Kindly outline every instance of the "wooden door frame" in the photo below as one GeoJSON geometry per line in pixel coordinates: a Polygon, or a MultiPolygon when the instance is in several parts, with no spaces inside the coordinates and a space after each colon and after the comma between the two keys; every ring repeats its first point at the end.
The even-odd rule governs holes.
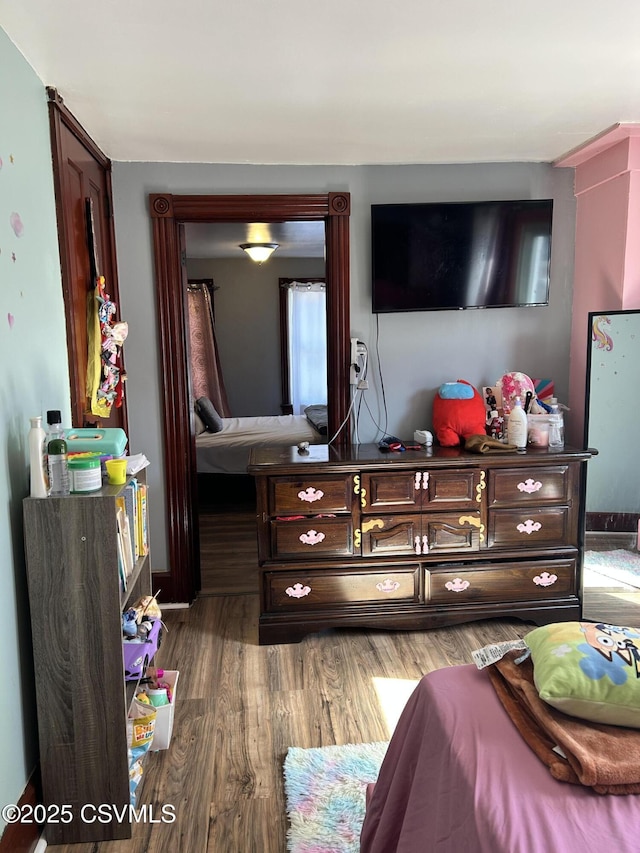
{"type": "MultiPolygon", "coordinates": [[[[71,402],[72,427],[84,427],[87,410],[87,399],[85,375],[78,366],[87,363],[87,351],[81,351],[70,315],[73,311],[73,279],[68,249],[70,242],[64,204],[65,195],[63,163],[62,132],[64,127],[73,135],[104,172],[106,186],[105,201],[106,206],[104,242],[101,247],[103,264],[107,264],[109,271],[108,290],[120,313],[120,299],[112,195],[112,162],[100,149],[65,105],[63,99],[54,87],[46,87],[49,120],[61,274],[67,324],[67,341],[71,402]]],[[[123,429],[128,436],[127,400],[125,395],[122,403],[121,414],[123,429]]],[[[93,283],[90,280],[89,249],[87,245],[87,295],[93,283]]],[[[123,351],[121,358],[122,372],[126,374],[123,351]]]]}
{"type": "Polygon", "coordinates": [[[179,227],[190,222],[256,222],[325,221],[327,312],[328,435],[333,437],[345,422],[334,444],[350,444],[349,403],[349,369],[350,347],[349,238],[350,193],[330,192],[325,194],[278,195],[177,195],[166,193],[149,194],[150,216],[152,222],[159,345],[163,381],[162,398],[169,573],[154,575],[155,585],[162,585],[164,600],[191,602],[196,595],[195,580],[197,573],[197,487],[194,419],[190,409],[188,350],[184,297],[182,286],[179,227]]]}

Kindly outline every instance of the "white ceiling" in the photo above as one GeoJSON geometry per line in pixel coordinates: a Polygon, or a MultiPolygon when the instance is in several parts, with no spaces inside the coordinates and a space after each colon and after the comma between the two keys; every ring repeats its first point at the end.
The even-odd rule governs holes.
{"type": "Polygon", "coordinates": [[[193,0],[104,0],[100,3],[63,0],[0,0],[0,24],[46,85],[57,88],[64,102],[112,160],[276,164],[369,164],[552,161],[617,122],[640,122],[640,2],[633,0],[401,0],[193,0]]]}
{"type": "Polygon", "coordinates": [[[300,258],[324,258],[325,240],[324,221],[311,222],[257,223],[186,223],[185,229],[187,256],[191,258],[228,258],[249,259],[238,246],[242,243],[277,243],[277,257],[300,258]]]}

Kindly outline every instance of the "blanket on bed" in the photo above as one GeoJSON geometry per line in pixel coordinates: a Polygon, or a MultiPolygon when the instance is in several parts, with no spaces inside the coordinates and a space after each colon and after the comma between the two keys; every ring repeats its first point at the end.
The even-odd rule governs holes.
{"type": "Polygon", "coordinates": [[[640,730],[594,723],[566,715],[546,703],[539,697],[533,678],[533,665],[530,658],[517,665],[515,660],[521,652],[511,652],[487,669],[490,679],[502,704],[526,743],[548,767],[552,776],[560,781],[588,786],[599,794],[640,794],[640,730]],[[553,749],[557,747],[561,748],[566,760],[553,749]]]}

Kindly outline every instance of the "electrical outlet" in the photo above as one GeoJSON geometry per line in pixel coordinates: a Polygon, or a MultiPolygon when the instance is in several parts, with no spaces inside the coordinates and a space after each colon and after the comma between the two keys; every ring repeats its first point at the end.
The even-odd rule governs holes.
{"type": "Polygon", "coordinates": [[[350,339],[351,348],[350,357],[350,364],[353,365],[357,364],[358,360],[358,340],[355,336],[350,339]]]}

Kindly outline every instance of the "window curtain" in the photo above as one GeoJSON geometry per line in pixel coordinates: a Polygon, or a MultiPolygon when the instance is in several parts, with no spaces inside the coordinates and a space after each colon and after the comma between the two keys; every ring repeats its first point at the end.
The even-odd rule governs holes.
{"type": "Polygon", "coordinates": [[[294,283],[288,289],[289,354],[291,402],[294,414],[302,414],[306,405],[327,404],[327,355],[326,332],[326,292],[325,285],[320,283],[294,283]]]}
{"type": "Polygon", "coordinates": [[[211,301],[207,287],[188,287],[187,298],[189,333],[189,353],[191,380],[191,388],[194,401],[203,396],[209,398],[221,417],[231,417],[230,409],[219,359],[211,301]]]}

